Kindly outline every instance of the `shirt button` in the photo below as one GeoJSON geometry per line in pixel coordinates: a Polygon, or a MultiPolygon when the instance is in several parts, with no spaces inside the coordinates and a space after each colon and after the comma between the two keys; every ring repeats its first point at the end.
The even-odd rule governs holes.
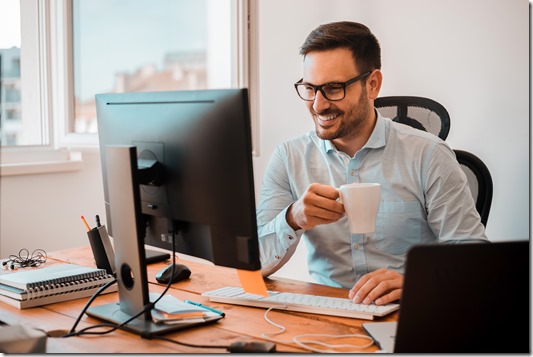
{"type": "Polygon", "coordinates": [[[280,257],[281,256],[276,255],[275,258],[276,259],[278,259],[279,261],[280,257]]]}
{"type": "Polygon", "coordinates": [[[355,176],[355,171],[353,170],[350,171],[350,176],[355,176]]]}
{"type": "Polygon", "coordinates": [[[360,245],[358,244],[354,244],[354,248],[357,250],[360,250],[360,245]]]}
{"type": "Polygon", "coordinates": [[[290,240],[294,239],[292,235],[291,237],[289,234],[288,239],[290,240]]]}

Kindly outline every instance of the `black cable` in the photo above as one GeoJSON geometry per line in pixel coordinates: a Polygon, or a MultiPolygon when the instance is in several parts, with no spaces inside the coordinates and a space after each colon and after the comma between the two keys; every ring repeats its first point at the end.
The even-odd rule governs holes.
{"type": "Polygon", "coordinates": [[[82,317],[85,312],[96,298],[97,297],[110,286],[117,282],[116,278],[101,287],[93,294],[84,307],[78,317],[73,326],[67,335],[63,336],[64,337],[70,337],[70,334],[77,332],[75,331],[76,327],[81,320],[82,317]]]}
{"type": "Polygon", "coordinates": [[[2,265],[5,266],[9,264],[9,268],[12,269],[16,268],[16,264],[17,265],[22,268],[29,267],[37,267],[46,262],[47,260],[47,256],[46,252],[42,249],[37,249],[32,252],[31,256],[27,249],[24,248],[19,251],[18,255],[10,254],[8,260],[2,262],[2,265]]]}
{"type": "MultiPolygon", "coordinates": [[[[157,302],[165,295],[170,288],[173,280],[169,280],[165,289],[156,300],[145,305],[143,309],[138,313],[132,316],[128,319],[120,324],[105,323],[89,326],[76,332],[74,329],[77,324],[77,322],[71,331],[63,337],[79,336],[83,334],[92,334],[101,335],[110,333],[118,329],[124,329],[124,326],[135,319],[148,311],[152,310],[157,302]],[[101,327],[111,327],[109,330],[103,331],[92,332],[88,330],[94,329],[101,327]]],[[[174,275],[175,263],[175,231],[171,231],[173,239],[173,261],[172,276],[174,275]]],[[[88,308],[87,304],[86,306],[78,318],[79,320],[83,315],[84,311],[88,308]]]]}
{"type": "Polygon", "coordinates": [[[160,335],[149,334],[148,338],[143,336],[143,338],[161,340],[189,347],[198,348],[222,348],[227,349],[230,347],[227,345],[198,345],[190,344],[171,339],[160,335]]]}
{"type": "MultiPolygon", "coordinates": [[[[144,308],[140,312],[132,316],[127,320],[118,325],[113,323],[105,323],[89,326],[76,332],[70,333],[63,337],[79,336],[83,334],[88,334],[101,335],[110,333],[115,331],[118,329],[126,329],[124,326],[135,319],[143,314],[147,311],[151,310],[154,306],[156,304],[151,302],[144,306],[144,308]],[[94,329],[101,327],[111,327],[111,329],[104,331],[91,332],[88,330],[94,329]]],[[[157,298],[156,302],[159,300],[157,298]]]]}

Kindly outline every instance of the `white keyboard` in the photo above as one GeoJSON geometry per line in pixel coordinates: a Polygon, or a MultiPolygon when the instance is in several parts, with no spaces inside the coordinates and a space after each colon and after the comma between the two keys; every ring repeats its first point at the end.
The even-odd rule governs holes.
{"type": "Polygon", "coordinates": [[[268,291],[269,296],[265,297],[258,295],[244,292],[242,288],[234,287],[226,287],[215,290],[206,292],[201,295],[210,298],[210,301],[239,305],[265,308],[269,308],[275,306],[286,310],[318,314],[373,320],[375,316],[381,317],[399,309],[399,304],[395,304],[391,303],[379,306],[374,304],[355,304],[352,300],[345,298],[338,298],[292,293],[268,291]]]}

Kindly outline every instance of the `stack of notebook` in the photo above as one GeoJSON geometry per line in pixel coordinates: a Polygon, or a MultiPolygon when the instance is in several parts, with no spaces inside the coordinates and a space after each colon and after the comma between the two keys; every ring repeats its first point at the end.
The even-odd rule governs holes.
{"type": "MultiPolygon", "coordinates": [[[[114,280],[113,275],[107,273],[105,269],[101,269],[73,264],[62,264],[41,268],[32,268],[28,270],[4,274],[0,275],[0,301],[21,309],[70,300],[92,296],[98,289],[107,283],[114,280]]],[[[117,285],[113,284],[104,291],[105,293],[117,291],[117,285]]]]}

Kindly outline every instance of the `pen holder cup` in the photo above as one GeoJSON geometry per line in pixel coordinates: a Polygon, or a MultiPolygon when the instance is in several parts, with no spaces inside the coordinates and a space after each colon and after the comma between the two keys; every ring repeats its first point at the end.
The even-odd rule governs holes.
{"type": "Polygon", "coordinates": [[[104,224],[87,232],[88,237],[95,261],[96,265],[99,269],[105,269],[107,273],[112,274],[115,272],[115,268],[114,251],[109,238],[104,224]]]}

